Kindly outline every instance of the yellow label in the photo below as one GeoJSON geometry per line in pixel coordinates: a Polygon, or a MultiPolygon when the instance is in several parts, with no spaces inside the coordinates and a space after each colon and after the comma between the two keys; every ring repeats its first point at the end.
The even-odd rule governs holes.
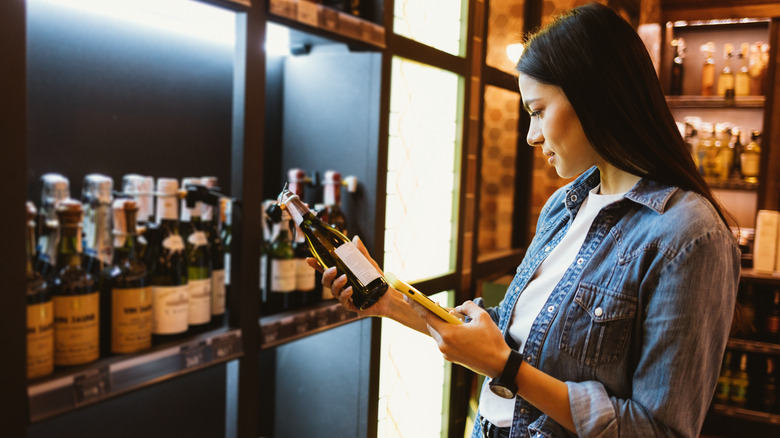
{"type": "Polygon", "coordinates": [[[55,365],[60,366],[76,365],[90,362],[99,359],[99,296],[97,292],[85,295],[65,296],[57,296],[53,297],[55,335],[54,356],[55,365]]]}
{"type": "Polygon", "coordinates": [[[54,364],[54,326],[53,303],[51,301],[43,303],[27,305],[27,374],[28,378],[32,378],[42,376],[53,372],[54,364]]]}
{"type": "Polygon", "coordinates": [[[112,289],[111,349],[113,353],[129,353],[151,348],[152,318],[152,296],[151,287],[144,288],[112,289]]]}

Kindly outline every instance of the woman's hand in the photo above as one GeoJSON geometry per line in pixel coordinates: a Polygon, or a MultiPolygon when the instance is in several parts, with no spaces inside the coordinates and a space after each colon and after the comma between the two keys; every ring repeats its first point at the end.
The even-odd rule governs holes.
{"type": "Polygon", "coordinates": [[[449,312],[456,315],[461,314],[470,317],[470,321],[461,325],[451,324],[441,319],[422,306],[412,301],[412,307],[427,324],[428,331],[436,342],[445,359],[464,366],[476,372],[489,377],[495,377],[501,374],[509,355],[510,348],[506,343],[503,336],[497,326],[486,311],[471,301],[467,301],[449,312]]]}

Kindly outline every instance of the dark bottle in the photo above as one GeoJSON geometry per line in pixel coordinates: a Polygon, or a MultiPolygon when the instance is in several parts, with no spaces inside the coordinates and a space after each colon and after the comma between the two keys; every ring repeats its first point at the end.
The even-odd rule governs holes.
{"type": "Polygon", "coordinates": [[[296,263],[290,233],[290,218],[289,213],[283,212],[281,221],[276,226],[276,231],[274,239],[270,244],[268,256],[270,262],[268,304],[269,310],[273,313],[286,311],[294,309],[298,304],[295,299],[296,283],[296,263]]]}
{"type": "Polygon", "coordinates": [[[742,153],[743,147],[741,139],[741,131],[739,127],[734,127],[732,130],[732,140],[729,146],[731,150],[731,159],[729,175],[729,179],[741,180],[742,178],[740,159],[742,153]]]}
{"type": "Polygon", "coordinates": [[[770,307],[765,320],[765,334],[768,341],[776,341],[780,336],[780,288],[774,291],[772,304],[770,307]]]}
{"type": "MultiPolygon", "coordinates": [[[[221,327],[225,324],[226,298],[225,265],[226,252],[220,229],[224,221],[225,214],[224,210],[225,204],[221,201],[226,198],[218,198],[215,206],[203,201],[201,219],[205,227],[209,245],[209,254],[211,266],[211,327],[221,327]]],[[[202,182],[209,189],[217,189],[217,177],[203,177],[202,182]]]]}
{"type": "Polygon", "coordinates": [[[747,394],[750,381],[747,371],[747,354],[743,353],[740,358],[740,362],[737,370],[735,370],[731,378],[729,400],[731,404],[742,408],[747,402],[747,394]]]}
{"type": "Polygon", "coordinates": [[[220,198],[221,225],[220,234],[222,243],[224,250],[224,269],[225,301],[226,301],[225,305],[227,306],[227,299],[230,295],[231,285],[231,258],[232,236],[232,201],[227,198],[220,198]]]}
{"type": "Polygon", "coordinates": [[[27,340],[27,378],[33,378],[43,376],[53,372],[54,364],[54,326],[53,305],[48,284],[45,278],[34,269],[36,252],[35,227],[36,208],[32,202],[26,202],[27,233],[26,250],[27,255],[26,264],[26,308],[27,340]]]}
{"type": "Polygon", "coordinates": [[[84,364],[98,359],[100,354],[99,341],[99,291],[93,277],[82,265],[82,249],[81,228],[83,209],[79,200],[66,199],[57,203],[57,213],[60,226],[60,238],[57,255],[57,273],[53,280],[52,297],[54,311],[55,351],[54,362],[56,366],[64,366],[84,364]]]}
{"type": "Polygon", "coordinates": [[[670,95],[683,95],[683,82],[684,68],[683,63],[685,48],[685,43],[683,38],[673,39],[671,44],[675,47],[673,62],[672,60],[671,79],[671,86],[670,95]]]}
{"type": "Polygon", "coordinates": [[[340,275],[345,274],[353,291],[352,302],[360,309],[364,309],[374,304],[386,292],[388,285],[380,273],[350,240],[335,228],[325,224],[308,209],[298,196],[285,189],[279,196],[279,203],[289,211],[294,220],[306,237],[310,250],[319,263],[326,268],[336,266],[340,275]]]}
{"type": "Polygon", "coordinates": [[[178,207],[178,181],[170,178],[158,178],[157,185],[156,220],[157,224],[149,244],[153,262],[150,268],[150,282],[152,286],[153,307],[152,330],[152,341],[155,345],[184,337],[188,329],[189,290],[188,285],[188,275],[184,241],[179,230],[178,207]]]}
{"type": "MultiPolygon", "coordinates": [[[[314,304],[320,301],[321,292],[317,289],[316,271],[311,268],[306,261],[306,257],[312,257],[302,232],[295,225],[294,229],[293,248],[295,263],[295,296],[292,301],[298,306],[305,306],[314,304]]],[[[289,190],[299,196],[299,198],[304,199],[304,188],[309,179],[304,171],[300,169],[291,169],[288,173],[288,186],[289,190]]]]}
{"type": "Polygon", "coordinates": [[[777,385],[777,379],[775,375],[775,364],[773,358],[766,358],[766,373],[764,377],[764,381],[762,387],[761,401],[762,409],[766,412],[774,413],[778,412],[777,385]]]}
{"type": "Polygon", "coordinates": [[[274,200],[265,200],[263,203],[261,226],[263,231],[260,249],[259,284],[261,299],[261,314],[266,315],[274,313],[270,299],[270,285],[271,261],[270,252],[271,244],[275,237],[275,232],[278,231],[278,227],[269,213],[269,209],[276,205],[274,200]]]}
{"type": "Polygon", "coordinates": [[[101,301],[103,305],[102,320],[109,351],[114,354],[131,353],[151,348],[152,326],[152,290],[149,279],[149,271],[147,265],[138,255],[139,246],[136,219],[139,204],[133,199],[117,199],[113,204],[115,246],[112,264],[104,287],[101,301]]]}
{"type": "Polygon", "coordinates": [[[720,374],[717,381],[717,385],[715,395],[715,400],[721,403],[728,403],[730,396],[730,390],[732,375],[733,374],[731,365],[732,351],[725,351],[724,357],[720,374]]]}
{"type": "Polygon", "coordinates": [[[70,197],[69,180],[60,174],[48,173],[41,176],[42,191],[41,202],[37,226],[37,257],[35,269],[46,277],[55,273],[57,263],[56,258],[60,230],[56,210],[57,203],[70,197]]]}
{"type": "Polygon", "coordinates": [[[111,230],[111,209],[113,182],[111,178],[100,174],[89,174],[84,177],[82,192],[82,201],[84,208],[84,217],[83,222],[85,267],[97,281],[102,281],[102,272],[112,265],[113,248],[111,230]]]}
{"type": "Polygon", "coordinates": [[[334,227],[349,238],[347,221],[346,216],[341,208],[341,186],[342,182],[341,173],[330,170],[325,172],[324,177],[324,181],[323,202],[327,211],[327,223],[334,227]]]}
{"type": "MultiPolygon", "coordinates": [[[[189,292],[189,300],[188,321],[190,334],[198,333],[206,330],[211,320],[211,261],[209,252],[208,239],[201,217],[202,205],[200,201],[195,202],[193,206],[188,206],[185,200],[182,200],[181,211],[181,232],[186,241],[185,246],[185,251],[187,259],[187,265],[189,292]]],[[[182,187],[187,187],[193,184],[197,185],[201,184],[200,178],[185,178],[182,182],[182,187]]]]}

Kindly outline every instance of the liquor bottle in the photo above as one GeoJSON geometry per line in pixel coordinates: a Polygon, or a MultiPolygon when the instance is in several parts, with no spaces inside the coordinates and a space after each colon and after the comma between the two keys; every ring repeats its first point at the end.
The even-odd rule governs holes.
{"type": "Polygon", "coordinates": [[[263,231],[262,235],[260,251],[259,283],[261,298],[261,314],[266,315],[274,313],[270,299],[270,275],[271,271],[270,260],[270,252],[271,244],[275,238],[278,228],[269,212],[270,207],[276,205],[274,200],[265,200],[263,202],[261,225],[263,231]]]}
{"type": "Polygon", "coordinates": [[[53,372],[54,364],[54,327],[53,305],[48,282],[41,274],[34,269],[36,244],[35,237],[35,218],[37,213],[33,202],[26,202],[27,234],[26,251],[27,255],[26,264],[26,298],[27,350],[27,378],[33,378],[43,376],[53,372]]]}
{"type": "Polygon", "coordinates": [[[721,371],[717,381],[717,386],[715,396],[715,400],[721,403],[728,403],[730,396],[730,390],[732,375],[733,374],[731,364],[732,352],[727,350],[724,355],[721,371]]]}
{"type": "Polygon", "coordinates": [[[222,243],[224,250],[224,280],[226,301],[230,295],[231,287],[231,258],[232,236],[232,201],[227,198],[221,198],[220,201],[221,226],[220,233],[222,243]]]}
{"type": "Polygon", "coordinates": [[[749,376],[747,372],[747,354],[743,353],[740,358],[739,368],[732,375],[730,386],[729,400],[731,404],[740,407],[744,406],[747,401],[747,393],[750,381],[749,380],[749,376]]]}
{"type": "Polygon", "coordinates": [[[750,95],[750,81],[751,81],[749,69],[749,52],[750,48],[748,43],[742,43],[738,57],[741,65],[737,72],[735,82],[735,96],[745,96],[750,95]]]}
{"type": "Polygon", "coordinates": [[[763,44],[762,42],[757,42],[750,46],[750,59],[749,63],[750,83],[750,93],[753,95],[764,95],[763,82],[763,78],[764,66],[761,49],[763,44]]]}
{"type": "Polygon", "coordinates": [[[84,243],[85,267],[98,282],[102,281],[103,271],[112,266],[113,245],[111,231],[111,209],[113,182],[111,178],[107,176],[93,173],[85,176],[82,187],[82,201],[84,208],[83,231],[85,236],[84,243]]]}
{"type": "MultiPolygon", "coordinates": [[[[296,225],[293,230],[293,250],[295,262],[295,296],[292,300],[294,307],[308,306],[320,301],[321,293],[317,288],[316,271],[311,268],[306,261],[306,257],[312,257],[303,234],[296,225]]],[[[299,196],[300,199],[304,199],[304,185],[310,180],[302,169],[293,168],[288,171],[288,186],[289,190],[299,196]]]]}
{"type": "MultiPolygon", "coordinates": [[[[198,333],[206,330],[211,320],[211,285],[212,279],[211,274],[211,260],[209,251],[208,240],[201,217],[202,203],[198,201],[188,207],[186,200],[182,199],[181,203],[181,233],[185,240],[185,250],[187,261],[187,265],[189,292],[189,298],[188,321],[190,333],[198,333]]],[[[201,180],[197,178],[184,178],[181,183],[183,188],[201,184],[201,180]]]]}
{"type": "Polygon", "coordinates": [[[729,144],[730,154],[729,179],[741,180],[742,176],[740,162],[740,158],[743,148],[741,137],[742,135],[740,127],[733,127],[732,130],[731,140],[729,144]]]}
{"type": "Polygon", "coordinates": [[[683,95],[683,82],[684,68],[683,63],[685,48],[685,43],[683,38],[679,38],[677,39],[673,39],[671,43],[674,48],[674,57],[672,62],[671,77],[671,84],[670,95],[683,95]]]}
{"type": "Polygon", "coordinates": [[[724,65],[718,77],[717,90],[717,96],[727,96],[727,93],[732,93],[729,95],[733,96],[735,84],[735,77],[734,72],[731,66],[731,60],[733,48],[733,45],[727,43],[724,47],[724,56],[723,54],[724,65]]]}
{"type": "Polygon", "coordinates": [[[275,313],[291,310],[298,305],[295,301],[296,281],[296,263],[290,233],[290,214],[283,211],[281,221],[275,225],[277,228],[274,239],[271,243],[268,256],[270,262],[268,304],[271,311],[275,313]]]}
{"type": "Polygon", "coordinates": [[[699,155],[700,166],[703,177],[712,177],[715,172],[715,162],[716,152],[714,148],[714,126],[710,123],[702,123],[702,127],[697,145],[697,152],[699,155]]]}
{"type": "Polygon", "coordinates": [[[705,59],[702,68],[701,93],[702,96],[711,96],[715,94],[715,69],[713,56],[715,49],[715,44],[712,42],[708,42],[701,47],[705,59]]]}
{"type": "Polygon", "coordinates": [[[102,319],[107,335],[109,351],[114,354],[131,353],[150,348],[152,337],[152,308],[153,302],[148,267],[138,254],[139,245],[136,218],[138,211],[138,203],[131,199],[118,199],[112,203],[115,243],[113,262],[100,300],[103,305],[102,319]]]}
{"type": "Polygon", "coordinates": [[[55,366],[64,366],[84,364],[98,359],[100,354],[99,341],[99,292],[93,277],[82,265],[82,248],[81,227],[83,212],[82,204],[78,200],[66,199],[57,203],[57,213],[60,226],[60,236],[57,255],[57,272],[54,278],[52,292],[54,315],[54,329],[55,335],[54,360],[55,366]]]}
{"type": "Polygon", "coordinates": [[[70,197],[69,180],[60,174],[48,173],[41,176],[42,189],[41,206],[37,226],[37,233],[38,237],[37,250],[36,270],[44,276],[53,275],[56,269],[56,264],[57,247],[60,229],[56,212],[57,203],[70,197]]]}
{"type": "Polygon", "coordinates": [[[761,395],[761,406],[763,411],[771,413],[775,413],[778,412],[777,383],[777,379],[775,375],[775,364],[773,358],[768,357],[766,360],[766,373],[763,381],[761,395]]]}
{"type": "Polygon", "coordinates": [[[345,274],[353,291],[352,299],[354,304],[360,309],[364,309],[372,305],[386,292],[388,285],[380,273],[350,240],[336,229],[323,223],[308,209],[298,196],[285,189],[279,196],[279,203],[289,211],[295,222],[305,235],[311,251],[314,256],[322,266],[327,268],[336,266],[340,274],[345,274]]]}
{"type": "Polygon", "coordinates": [[[727,179],[731,160],[731,151],[728,146],[730,135],[730,129],[724,125],[719,123],[715,125],[715,129],[713,135],[713,145],[712,150],[713,152],[711,174],[710,176],[720,181],[723,181],[727,179]]]}
{"type": "Polygon", "coordinates": [[[155,220],[154,213],[154,198],[153,194],[154,188],[154,182],[153,178],[136,174],[128,174],[123,176],[122,185],[122,190],[123,194],[128,196],[135,200],[138,206],[137,223],[139,233],[142,234],[147,226],[153,224],[155,220]]]}
{"type": "Polygon", "coordinates": [[[768,341],[775,341],[780,340],[780,289],[776,289],[774,292],[772,303],[767,313],[764,323],[764,328],[765,336],[768,341]]]}
{"type": "Polygon", "coordinates": [[[157,182],[156,221],[157,225],[150,237],[149,248],[153,262],[150,268],[150,282],[152,286],[153,308],[152,331],[152,341],[155,345],[183,337],[187,333],[188,323],[189,293],[187,263],[185,252],[185,245],[179,230],[178,205],[178,180],[169,178],[159,178],[157,182]]]}
{"type": "Polygon", "coordinates": [[[758,142],[761,134],[757,130],[753,130],[751,134],[751,140],[744,148],[740,156],[740,166],[744,181],[750,183],[757,183],[760,171],[761,149],[758,142]]]}
{"type": "MultiPolygon", "coordinates": [[[[202,211],[201,220],[205,227],[208,240],[209,254],[211,266],[211,326],[215,328],[222,327],[225,322],[226,300],[225,265],[226,252],[220,231],[221,224],[224,219],[224,210],[223,198],[217,198],[215,206],[204,200],[202,204],[202,211]]],[[[217,190],[217,178],[208,176],[200,179],[209,190],[217,190]]]]}

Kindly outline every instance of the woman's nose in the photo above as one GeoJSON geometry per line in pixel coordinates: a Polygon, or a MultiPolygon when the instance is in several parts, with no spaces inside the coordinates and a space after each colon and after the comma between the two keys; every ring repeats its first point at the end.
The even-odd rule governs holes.
{"type": "Polygon", "coordinates": [[[544,140],[541,130],[536,127],[534,123],[531,123],[527,135],[527,143],[531,146],[541,146],[544,140]]]}

